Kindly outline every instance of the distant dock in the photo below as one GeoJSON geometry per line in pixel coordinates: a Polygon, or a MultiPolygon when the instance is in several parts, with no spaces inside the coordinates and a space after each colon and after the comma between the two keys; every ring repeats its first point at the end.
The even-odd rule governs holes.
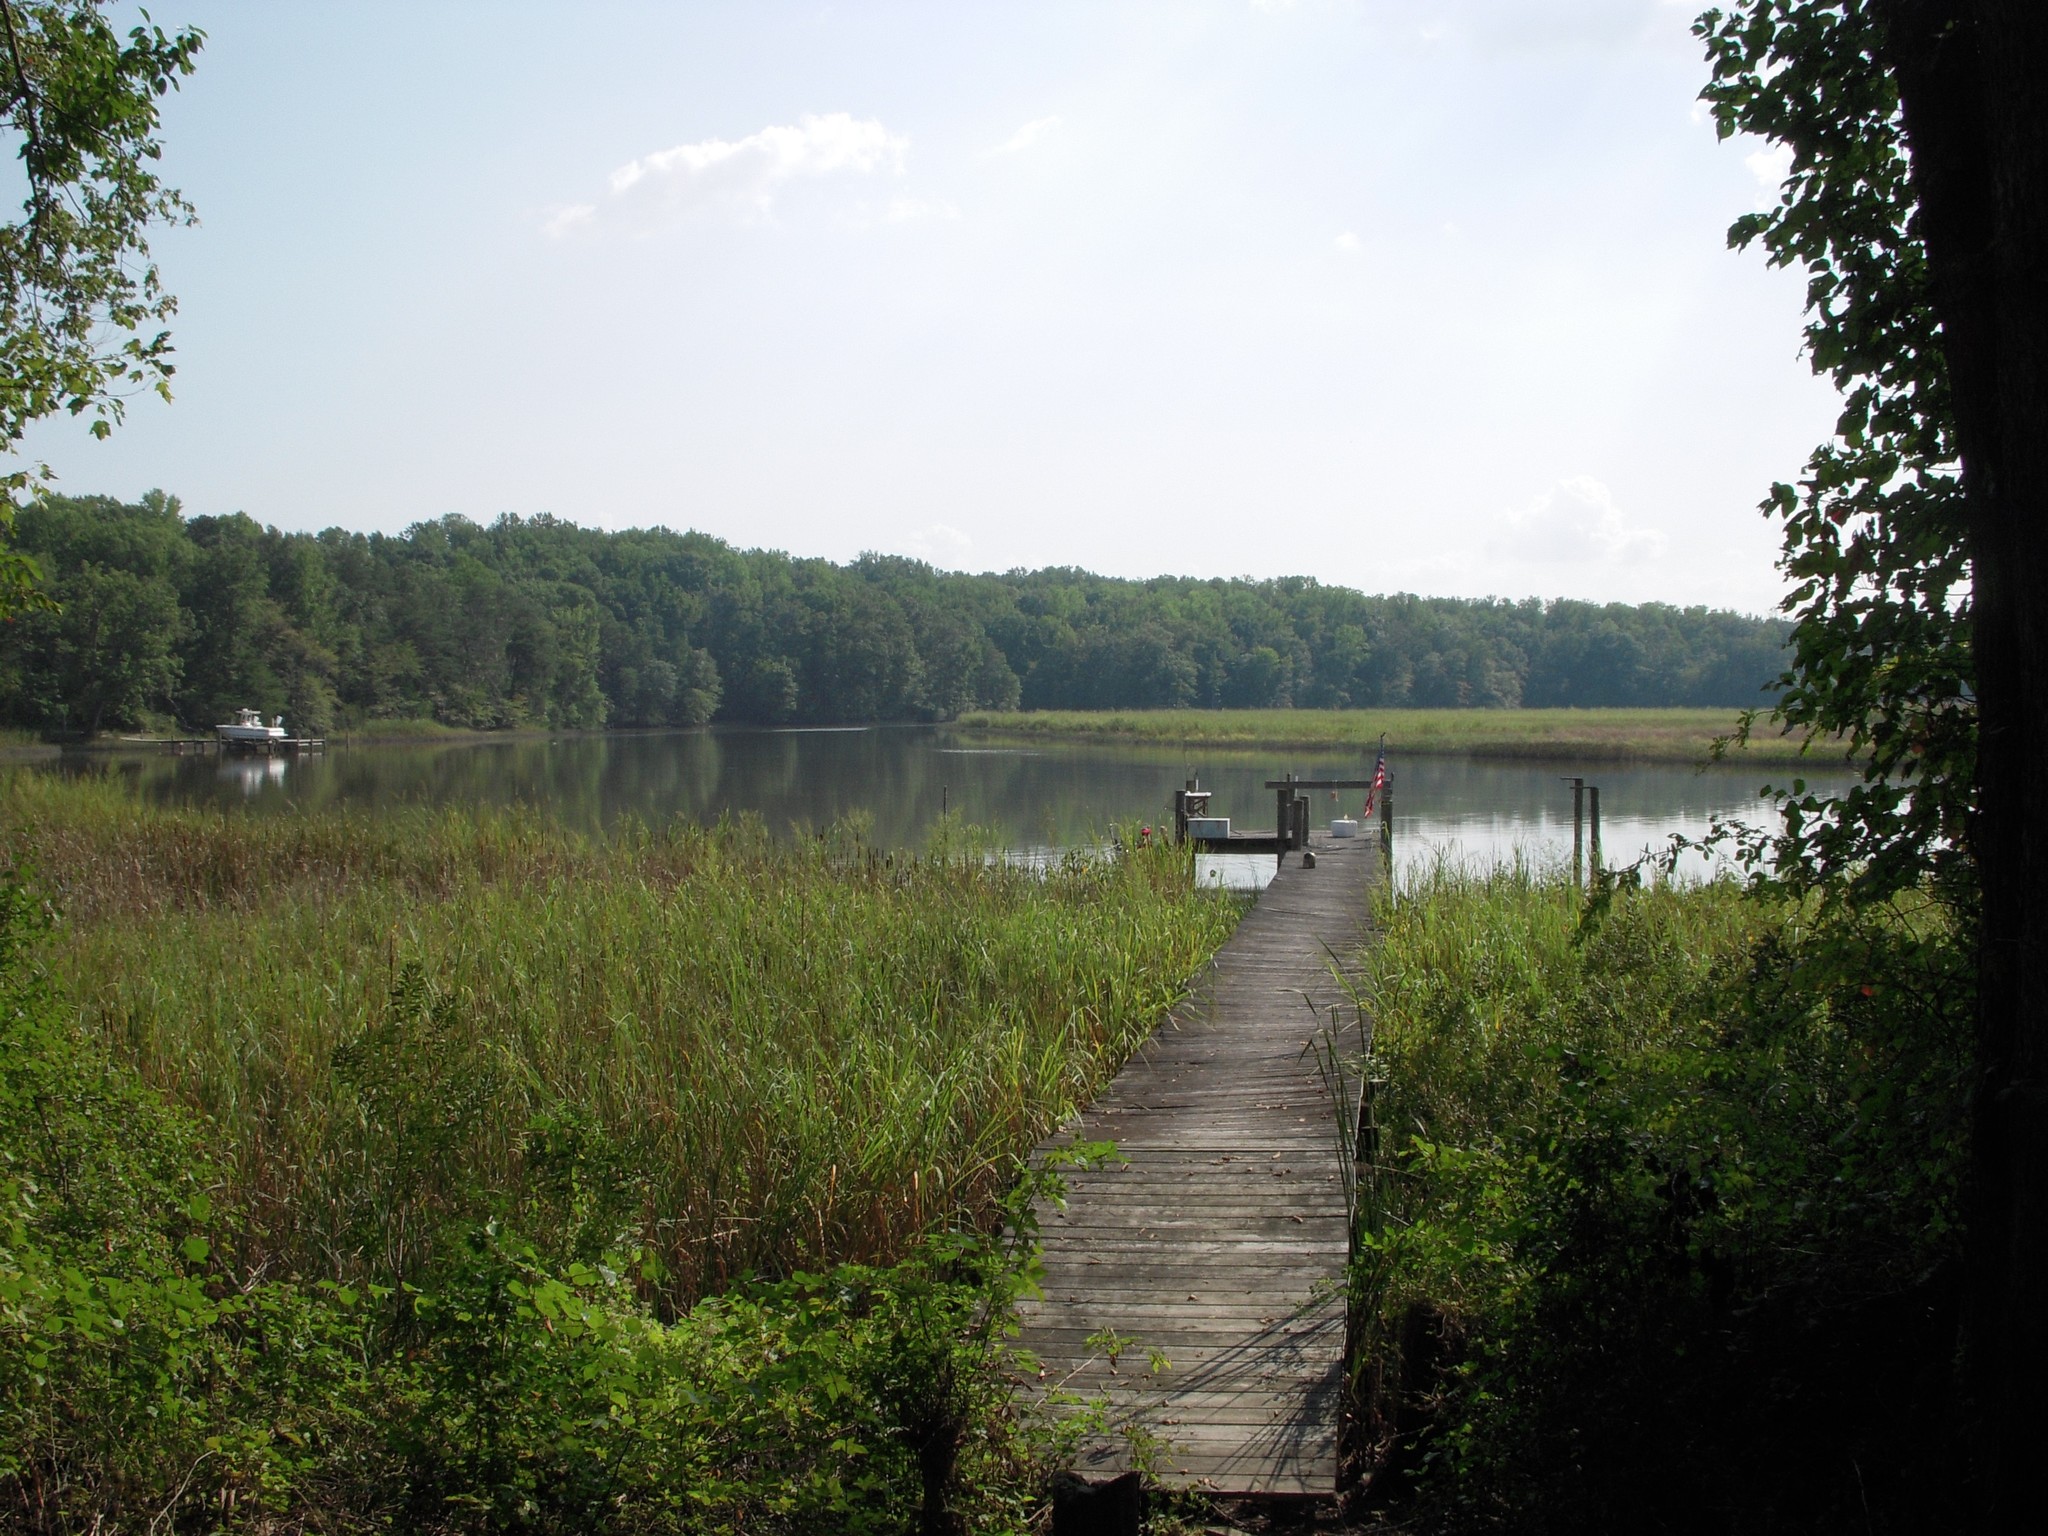
{"type": "Polygon", "coordinates": [[[124,737],[109,743],[96,743],[84,748],[90,751],[152,750],[172,755],[219,754],[223,756],[281,756],[323,752],[328,744],[325,737],[287,737],[256,740],[227,740],[209,736],[188,738],[124,737]]]}
{"type": "MultiPolygon", "coordinates": [[[[1227,819],[1208,816],[1212,792],[1201,788],[1198,779],[1189,779],[1184,789],[1174,791],[1172,810],[1175,839],[1212,853],[1284,853],[1310,848],[1310,805],[1305,790],[1369,790],[1377,796],[1383,849],[1391,850],[1393,811],[1392,785],[1371,780],[1304,780],[1291,772],[1282,779],[1266,781],[1265,787],[1275,792],[1275,830],[1271,832],[1232,829],[1227,819]]],[[[1344,823],[1353,839],[1363,830],[1355,822],[1344,823]]],[[[1332,843],[1346,840],[1332,837],[1332,843]]]]}

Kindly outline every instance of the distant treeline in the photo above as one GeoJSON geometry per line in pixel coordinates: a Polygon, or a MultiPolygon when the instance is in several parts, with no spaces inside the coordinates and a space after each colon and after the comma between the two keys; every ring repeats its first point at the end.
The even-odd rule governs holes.
{"type": "Polygon", "coordinates": [[[20,513],[18,545],[37,561],[58,610],[20,616],[0,638],[0,714],[14,727],[86,733],[171,722],[202,728],[251,706],[311,733],[373,719],[423,717],[462,727],[571,727],[943,719],[972,708],[1753,705],[1782,667],[1783,624],[1705,608],[1374,596],[1304,578],[1117,580],[1067,568],[980,575],[941,573],[913,559],[870,555],[844,566],[662,529],[600,532],[544,516],[479,525],[453,516],[396,534],[284,533],[240,515],[185,518],[176,499],[153,491],[131,506],[106,497],[51,498],[20,513]]]}

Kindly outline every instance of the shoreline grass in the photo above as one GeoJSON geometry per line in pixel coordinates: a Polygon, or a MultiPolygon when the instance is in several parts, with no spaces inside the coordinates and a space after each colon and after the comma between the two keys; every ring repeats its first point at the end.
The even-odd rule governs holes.
{"type": "Polygon", "coordinates": [[[525,1221],[586,1226],[593,1252],[627,1232],[660,1255],[675,1308],[741,1277],[842,1261],[889,1262],[934,1224],[988,1225],[1030,1146],[1113,1075],[1236,922],[1237,902],[1197,890],[1189,860],[1167,849],[1068,860],[1039,874],[967,854],[884,855],[845,823],[792,846],[775,844],[759,824],[622,826],[602,840],[569,834],[531,814],[428,811],[249,819],[138,804],[113,784],[16,774],[0,792],[0,837],[64,915],[47,963],[81,1023],[153,1086],[207,1120],[239,1197],[259,1217],[251,1262],[337,1279],[415,1271],[423,1237],[463,1213],[510,1207],[525,1221]],[[574,1164],[573,1190],[549,1171],[574,1164]]]}
{"type": "MultiPolygon", "coordinates": [[[[108,731],[87,739],[48,739],[36,732],[19,729],[0,730],[0,764],[41,760],[67,754],[106,757],[152,752],[177,741],[212,740],[212,729],[167,727],[134,731],[108,731]]],[[[412,718],[370,721],[351,727],[336,727],[320,735],[332,746],[357,746],[409,744],[463,744],[482,741],[529,739],[590,733],[535,727],[515,727],[487,730],[449,726],[435,720],[412,718]]]]}
{"type": "Polygon", "coordinates": [[[1734,882],[1613,889],[1590,901],[1568,880],[1518,864],[1475,874],[1442,862],[1378,901],[1380,942],[1361,957],[1361,998],[1374,1017],[1350,1297],[1360,1418],[1402,1530],[1469,1530],[1473,1510],[1493,1509],[1505,1528],[1649,1530],[1683,1507],[1701,1529],[1854,1529],[1934,1529],[1943,1525],[1955,1463],[1943,1436],[1954,1410],[1946,1364],[1951,1357],[1972,959],[1949,914],[1918,896],[1862,911],[1756,898],[1734,882]]]}
{"type": "MultiPolygon", "coordinates": [[[[1738,719],[1734,710],[1689,709],[1398,709],[1332,710],[974,711],[959,716],[956,728],[1000,736],[1203,746],[1373,750],[1384,733],[1390,752],[1535,760],[1561,759],[1696,763],[1706,760],[1716,739],[1733,731],[1738,719]]],[[[1729,760],[1754,763],[1810,760],[1829,764],[1842,753],[1821,745],[1804,752],[1798,738],[1760,734],[1744,748],[1729,750],[1729,760]]]]}

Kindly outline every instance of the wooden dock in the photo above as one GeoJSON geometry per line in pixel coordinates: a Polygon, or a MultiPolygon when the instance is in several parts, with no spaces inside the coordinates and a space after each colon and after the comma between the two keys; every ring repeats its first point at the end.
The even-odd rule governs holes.
{"type": "Polygon", "coordinates": [[[1106,1402],[1112,1432],[1084,1442],[1077,1471],[1103,1477],[1130,1467],[1134,1442],[1154,1444],[1159,1481],[1229,1494],[1332,1495],[1337,1488],[1345,1335],[1343,1280],[1348,1253],[1347,1172],[1356,1137],[1356,1082],[1333,1085],[1323,1065],[1330,1041],[1355,1056],[1359,1018],[1330,966],[1363,938],[1380,854],[1376,841],[1315,835],[1313,870],[1291,853],[1196,988],[1089,1109],[1040,1151],[1078,1140],[1115,1142],[1124,1162],[1068,1173],[1066,1209],[1042,1208],[1043,1297],[1021,1307],[1021,1340],[1044,1369],[1034,1385],[1061,1412],[1063,1397],[1106,1402]]]}
{"type": "Polygon", "coordinates": [[[91,744],[86,750],[121,752],[146,749],[178,756],[206,754],[274,756],[324,752],[326,745],[325,737],[291,737],[249,741],[233,741],[214,736],[181,738],[126,736],[91,744]]]}

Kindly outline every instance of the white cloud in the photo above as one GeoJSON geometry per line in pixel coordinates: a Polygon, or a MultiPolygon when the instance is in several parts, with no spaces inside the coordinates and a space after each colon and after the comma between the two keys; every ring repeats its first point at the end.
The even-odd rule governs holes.
{"type": "Polygon", "coordinates": [[[960,217],[958,207],[945,199],[930,200],[905,197],[891,199],[882,213],[885,222],[900,223],[928,220],[951,220],[960,217]]]}
{"type": "Polygon", "coordinates": [[[997,155],[1018,153],[1031,147],[1060,126],[1062,120],[1057,114],[1028,122],[1020,127],[1008,140],[989,152],[997,155]]]}
{"type": "Polygon", "coordinates": [[[1337,235],[1334,242],[1336,249],[1345,256],[1357,256],[1362,250],[1362,242],[1355,233],[1347,230],[1337,235]]]}
{"type": "Polygon", "coordinates": [[[1744,164],[1757,179],[1764,204],[1775,201],[1783,182],[1792,169],[1793,154],[1791,147],[1784,145],[1773,145],[1745,156],[1744,164]]]}
{"type": "Polygon", "coordinates": [[[552,215],[543,228],[558,237],[590,224],[612,209],[629,209],[673,215],[708,207],[726,207],[756,216],[769,214],[779,189],[791,181],[845,175],[901,174],[908,138],[890,132],[878,121],[836,113],[802,116],[795,125],[772,125],[737,141],[714,138],[656,151],[617,168],[608,179],[609,199],[602,208],[575,204],[552,215]]]}
{"type": "Polygon", "coordinates": [[[1529,565],[1566,565],[1637,566],[1660,559],[1665,549],[1665,537],[1656,531],[1635,526],[1615,503],[1607,485],[1589,476],[1577,476],[1556,483],[1527,506],[1498,518],[1485,548],[1490,564],[1511,569],[1529,565]]]}
{"type": "Polygon", "coordinates": [[[570,233],[578,227],[589,222],[596,214],[596,208],[589,204],[562,205],[551,211],[543,225],[544,232],[551,237],[560,238],[570,233]]]}
{"type": "Polygon", "coordinates": [[[941,568],[958,568],[975,545],[972,538],[956,528],[942,523],[931,523],[912,532],[906,541],[908,551],[916,557],[941,568]]]}
{"type": "Polygon", "coordinates": [[[1293,9],[1297,0],[1250,0],[1251,8],[1268,13],[1280,13],[1293,9]]]}

